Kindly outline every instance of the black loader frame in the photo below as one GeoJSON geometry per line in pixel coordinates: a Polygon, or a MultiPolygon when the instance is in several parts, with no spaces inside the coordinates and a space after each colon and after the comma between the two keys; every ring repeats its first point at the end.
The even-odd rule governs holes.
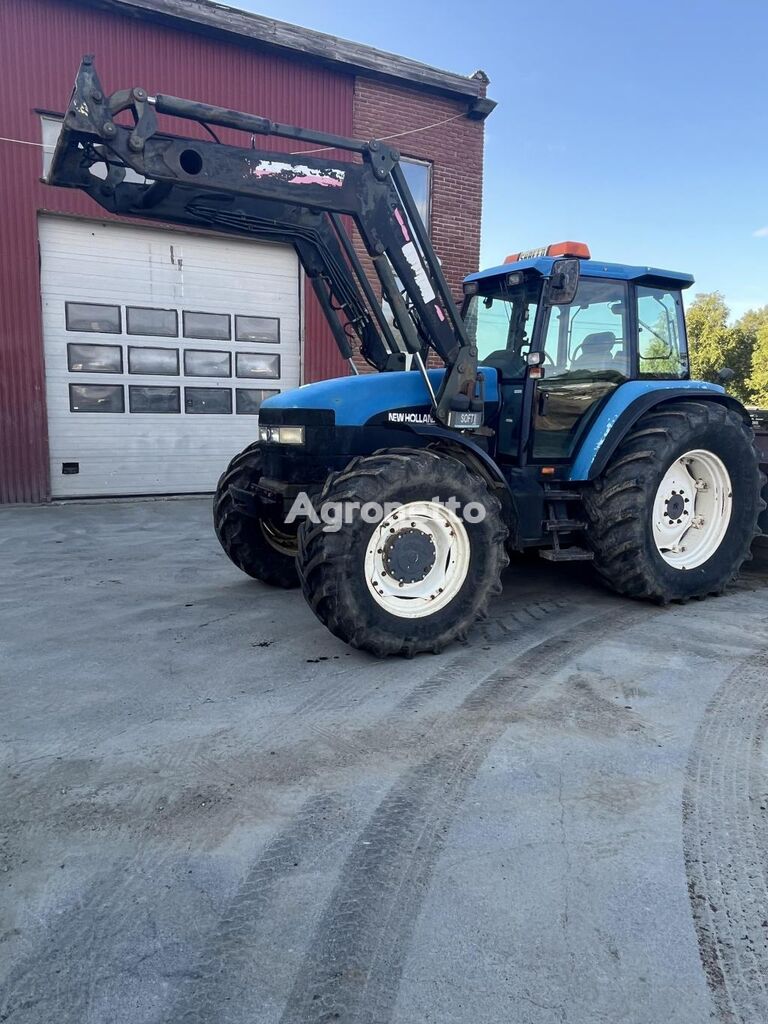
{"type": "Polygon", "coordinates": [[[364,142],[271,121],[262,117],[166,95],[149,96],[141,87],[105,95],[89,55],[82,62],[47,179],[49,184],[80,189],[113,214],[194,226],[292,244],[319,300],[343,357],[354,367],[351,339],[358,338],[362,356],[377,370],[402,370],[414,364],[423,376],[438,423],[457,429],[482,426],[482,379],[477,372],[477,352],[467,333],[401,168],[397,149],[378,140],[364,142]],[[315,149],[294,153],[258,150],[253,144],[257,135],[289,138],[328,150],[343,150],[360,156],[357,162],[325,158],[315,149]],[[358,258],[348,228],[351,218],[375,269],[397,330],[391,327],[358,258]],[[158,131],[158,113],[198,123],[213,137],[209,141],[173,136],[158,131]],[[252,146],[240,147],[220,143],[211,125],[250,133],[252,146]],[[448,368],[436,394],[425,369],[430,349],[448,368]],[[117,115],[129,112],[132,124],[118,123],[117,115]],[[128,168],[145,180],[125,180],[128,168]],[[93,172],[106,166],[106,176],[93,172]]]}

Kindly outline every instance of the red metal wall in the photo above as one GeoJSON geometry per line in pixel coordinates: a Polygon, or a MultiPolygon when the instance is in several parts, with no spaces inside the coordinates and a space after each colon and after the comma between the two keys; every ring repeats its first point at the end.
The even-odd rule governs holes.
{"type": "MultiPolygon", "coordinates": [[[[241,45],[80,6],[75,0],[0,0],[0,63],[4,84],[0,115],[0,137],[40,143],[40,123],[35,108],[61,112],[69,97],[77,66],[84,53],[94,53],[107,91],[134,85],[262,114],[273,119],[342,134],[352,134],[354,80],[351,76],[241,45]]],[[[44,501],[50,496],[49,483],[36,212],[43,210],[107,219],[103,211],[81,194],[40,185],[43,152],[38,147],[0,141],[0,502],[44,501]]],[[[346,372],[309,287],[306,295],[304,380],[314,380],[346,372]]],[[[296,142],[273,140],[275,148],[296,148],[296,142]]],[[[178,132],[190,135],[186,122],[178,132]]]]}

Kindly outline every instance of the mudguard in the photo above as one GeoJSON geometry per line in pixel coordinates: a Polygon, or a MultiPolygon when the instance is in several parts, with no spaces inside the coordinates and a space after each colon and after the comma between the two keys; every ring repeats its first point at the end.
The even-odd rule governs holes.
{"type": "Polygon", "coordinates": [[[576,452],[566,479],[573,481],[588,481],[599,477],[613,454],[627,433],[641,416],[660,403],[683,399],[690,400],[703,399],[717,402],[735,410],[748,422],[750,418],[743,406],[735,399],[727,395],[723,387],[706,382],[681,380],[650,380],[626,382],[613,393],[590,426],[576,452]]]}

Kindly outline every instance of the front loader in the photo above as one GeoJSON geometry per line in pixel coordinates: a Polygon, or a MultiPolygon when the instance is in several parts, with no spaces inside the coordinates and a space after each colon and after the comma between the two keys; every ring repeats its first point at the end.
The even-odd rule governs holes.
{"type": "Polygon", "coordinates": [[[583,243],[562,243],[508,257],[504,264],[467,277],[461,309],[455,303],[392,146],[382,141],[356,141],[137,88],[105,95],[90,58],[83,59],[47,180],[53,185],[82,189],[110,213],[293,244],[353,375],[282,392],[261,405],[258,439],[230,462],[214,497],[214,526],[225,552],[241,570],[270,585],[300,587],[316,616],[343,641],[380,655],[437,651],[466,633],[499,592],[509,552],[535,548],[549,561],[591,560],[606,583],[619,593],[665,603],[722,592],[748,556],[761,509],[761,476],[749,415],[721,386],[690,380],[681,292],[694,281],[688,274],[593,260],[583,243]],[[203,124],[212,140],[178,137],[159,130],[163,114],[203,124]],[[387,318],[350,237],[351,224],[360,236],[391,314],[387,318]],[[254,147],[259,136],[296,139],[299,152],[277,152],[254,147]],[[215,127],[245,132],[251,144],[220,143],[215,127]],[[355,348],[378,374],[356,374],[355,348]]]}

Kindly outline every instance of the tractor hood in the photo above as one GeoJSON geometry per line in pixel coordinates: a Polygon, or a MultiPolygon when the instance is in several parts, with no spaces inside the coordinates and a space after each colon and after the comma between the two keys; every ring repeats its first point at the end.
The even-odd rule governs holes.
{"type": "MultiPolygon", "coordinates": [[[[291,410],[322,410],[334,412],[336,426],[361,426],[383,415],[400,412],[404,416],[425,417],[421,420],[391,419],[392,423],[431,422],[430,399],[422,376],[417,371],[396,371],[335,378],[302,386],[267,399],[261,406],[260,415],[262,422],[269,423],[273,412],[291,410]]],[[[485,403],[499,402],[497,371],[490,367],[479,367],[485,381],[485,403]]],[[[445,370],[441,368],[429,370],[429,377],[435,392],[439,389],[445,370]]]]}

